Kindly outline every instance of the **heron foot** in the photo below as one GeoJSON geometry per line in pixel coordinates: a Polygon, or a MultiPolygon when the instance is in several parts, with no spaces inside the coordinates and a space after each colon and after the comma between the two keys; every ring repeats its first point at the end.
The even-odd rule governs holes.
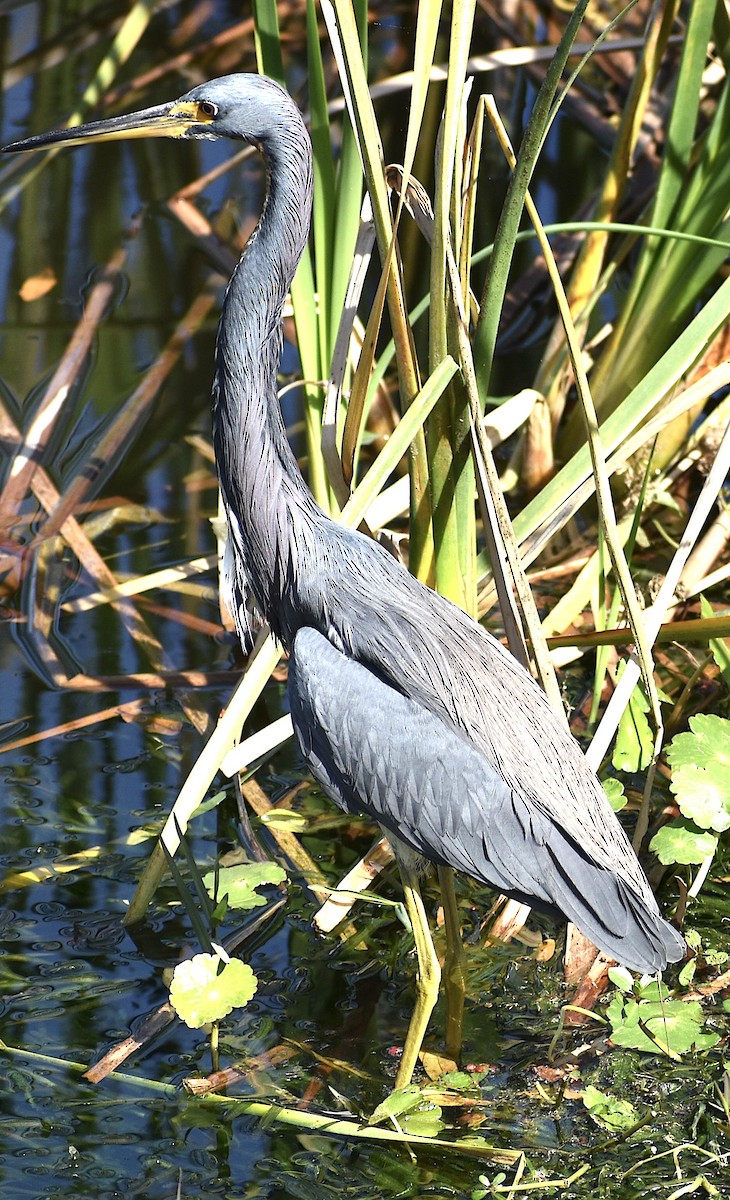
{"type": "Polygon", "coordinates": [[[396,1089],[404,1088],[410,1083],[430,1018],[438,997],[441,977],[441,969],[431,935],[416,872],[400,863],[406,907],[412,927],[418,963],[416,986],[416,1001],[404,1045],[396,1080],[396,1089]]]}

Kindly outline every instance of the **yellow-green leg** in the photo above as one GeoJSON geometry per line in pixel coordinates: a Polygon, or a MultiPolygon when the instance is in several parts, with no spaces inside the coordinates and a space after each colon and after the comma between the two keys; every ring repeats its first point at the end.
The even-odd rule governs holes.
{"type": "Polygon", "coordinates": [[[446,1002],[446,1053],[451,1059],[458,1060],[461,1052],[463,1019],[466,984],[465,957],[454,884],[453,872],[450,868],[438,866],[438,876],[443,905],[446,940],[446,950],[443,970],[446,1002]]]}
{"type": "Polygon", "coordinates": [[[399,862],[406,907],[412,927],[418,963],[416,987],[416,1001],[407,1034],[396,1080],[396,1088],[403,1088],[409,1084],[415,1067],[430,1017],[438,997],[441,975],[441,968],[435,951],[421,894],[417,874],[411,867],[399,862]]]}

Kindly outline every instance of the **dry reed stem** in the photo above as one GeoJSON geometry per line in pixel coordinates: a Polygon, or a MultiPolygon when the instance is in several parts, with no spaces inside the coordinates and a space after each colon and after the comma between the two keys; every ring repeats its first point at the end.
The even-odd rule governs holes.
{"type": "MultiPolygon", "coordinates": [[[[60,532],[66,542],[73,551],[84,569],[98,585],[106,588],[117,586],[117,580],[74,517],[69,515],[62,524],[60,532]]],[[[30,483],[31,489],[45,510],[49,513],[58,507],[61,498],[54,484],[43,467],[39,465],[32,476],[30,483]]],[[[123,600],[116,605],[125,628],[136,641],[141,638],[143,645],[151,636],[144,621],[131,602],[123,600]]],[[[0,398],[0,438],[19,443],[22,436],[0,398]]],[[[17,587],[22,573],[22,559],[29,553],[29,546],[20,547],[21,563],[11,577],[6,576],[5,585],[10,588],[17,587]]]]}
{"type": "Polygon", "coordinates": [[[152,672],[140,672],[123,675],[89,676],[81,673],[65,678],[59,686],[75,691],[92,693],[123,690],[127,688],[157,690],[170,688],[197,689],[210,687],[215,688],[228,686],[241,678],[240,670],[179,670],[171,669],[152,672]]]}
{"type": "Polygon", "coordinates": [[[83,1078],[93,1083],[99,1083],[120,1066],[133,1054],[139,1051],[152,1039],[156,1037],[178,1018],[171,1004],[165,1003],[154,1012],[148,1015],[134,1033],[116,1045],[83,1074],[83,1078]]]}
{"type": "Polygon", "coordinates": [[[117,583],[112,586],[62,604],[63,611],[79,613],[114,602],[123,597],[127,597],[155,589],[169,588],[176,582],[213,569],[217,566],[217,555],[199,557],[174,567],[163,568],[145,575],[117,583]]]}
{"type": "MultiPolygon", "coordinates": [[[[60,532],[77,555],[80,562],[101,588],[117,589],[118,582],[86,536],[73,514],[102,468],[144,418],[164,379],[178,359],[186,342],[204,320],[215,298],[212,290],[198,296],[176,329],[172,337],[110,429],[97,446],[86,470],[79,473],[62,497],[42,466],[36,462],[28,478],[29,485],[49,515],[37,538],[23,549],[17,573],[18,578],[23,574],[24,564],[32,564],[50,537],[60,532]]],[[[116,602],[123,624],[141,651],[156,669],[166,665],[163,648],[132,603],[123,599],[116,602]]],[[[71,679],[66,677],[42,629],[35,628],[34,635],[41,660],[45,662],[56,685],[81,690],[104,690],[99,680],[81,676],[71,679]]],[[[8,412],[0,401],[0,435],[21,445],[23,439],[8,412]]],[[[178,698],[187,717],[202,734],[208,728],[208,717],[183,697],[178,698]]],[[[157,674],[140,678],[140,686],[157,687],[165,685],[157,674]]],[[[95,322],[79,323],[86,335],[98,327],[98,305],[95,322]]],[[[129,686],[130,676],[108,681],[106,690],[112,690],[113,684],[129,686]]],[[[186,674],[176,673],[169,678],[188,687],[186,674]]],[[[109,296],[102,290],[95,294],[100,298],[109,296]]],[[[77,350],[82,346],[80,333],[77,350]]],[[[78,353],[73,358],[80,365],[78,353]]]]}
{"type": "Polygon", "coordinates": [[[121,716],[126,721],[133,720],[142,713],[142,701],[138,699],[124,704],[119,704],[23,737],[18,738],[0,745],[0,754],[15,750],[30,745],[35,744],[52,737],[61,737],[84,728],[121,716]]]}
{"type": "MultiPolygon", "coordinates": [[[[175,72],[186,73],[198,59],[208,60],[212,53],[239,39],[247,49],[251,44],[254,27],[253,17],[249,17],[224,30],[203,42],[197,42],[194,48],[171,57],[161,64],[138,75],[122,86],[107,92],[105,103],[108,108],[129,103],[130,97],[143,93],[162,79],[175,72]]],[[[254,64],[253,52],[251,53],[251,68],[254,64]]],[[[242,70],[246,67],[242,65],[237,69],[242,70]]],[[[206,71],[205,78],[210,77],[206,71]]]]}
{"type": "MultiPolygon", "coordinates": [[[[730,425],[728,425],[709,473],[685,528],[680,545],[666,572],[664,582],[654,603],[644,614],[644,626],[647,639],[654,642],[661,627],[662,618],[670,606],[682,570],[691,550],[700,536],[703,526],[730,469],[730,425]]],[[[586,758],[595,769],[601,762],[640,674],[638,663],[631,657],[610,700],[587,753],[586,758]]]]}
{"type": "Polygon", "coordinates": [[[336,889],[331,890],[329,897],[312,918],[312,924],[322,933],[330,933],[349,913],[355,902],[355,896],[350,893],[360,893],[371,886],[386,867],[394,863],[394,853],[387,839],[383,836],[339,882],[336,889]]]}
{"type": "MultiPolygon", "coordinates": [[[[304,882],[318,900],[324,895],[328,895],[332,890],[324,874],[304,849],[296,836],[289,831],[267,825],[267,832],[276,842],[282,855],[290,861],[302,875],[304,882]]],[[[241,790],[246,801],[257,816],[262,817],[275,810],[275,806],[268,799],[263,790],[254,779],[250,779],[241,783],[241,790]]],[[[355,936],[355,927],[349,922],[342,926],[339,934],[343,941],[355,936]]]]}
{"type": "MultiPolygon", "coordinates": [[[[217,235],[210,223],[194,204],[181,193],[177,193],[167,201],[168,210],[198,242],[202,251],[227,280],[231,276],[238,260],[238,256],[224,240],[217,235]]],[[[225,165],[230,166],[233,160],[225,165]]]]}
{"type": "Polygon", "coordinates": [[[176,328],[172,336],[145,375],[141,383],[124,405],[111,426],[96,445],[92,454],[68,486],[59,503],[42,526],[36,542],[57,533],[65,520],[85,498],[90,489],[96,485],[99,477],[127,440],[131,438],[145,419],[164,381],[179,359],[186,343],[198,329],[208,314],[215,300],[213,287],[198,295],[176,328]]]}
{"type": "Polygon", "coordinates": [[[126,258],[126,249],[122,246],[114,253],[91,292],[81,317],[48,386],[27,432],[21,439],[15,452],[9,477],[0,497],[0,530],[7,530],[11,528],[43,457],[43,453],[59,416],[91,348],[93,340],[111,302],[126,258]]]}

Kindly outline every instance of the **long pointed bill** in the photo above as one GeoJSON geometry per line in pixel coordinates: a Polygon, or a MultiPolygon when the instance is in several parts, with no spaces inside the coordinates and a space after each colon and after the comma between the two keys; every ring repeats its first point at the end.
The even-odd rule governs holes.
{"type": "Polygon", "coordinates": [[[36,135],[7,145],[2,148],[4,152],[25,151],[72,143],[85,144],[99,141],[143,137],[162,137],[185,138],[194,127],[198,136],[205,136],[204,126],[211,124],[213,118],[201,111],[201,105],[193,101],[179,100],[129,114],[36,135]]]}

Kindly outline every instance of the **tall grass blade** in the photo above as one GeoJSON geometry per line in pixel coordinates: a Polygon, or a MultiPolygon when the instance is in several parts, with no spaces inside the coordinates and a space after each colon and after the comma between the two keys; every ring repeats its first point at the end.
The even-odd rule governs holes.
{"type": "MultiPolygon", "coordinates": [[[[389,314],[395,345],[402,407],[406,408],[420,388],[420,374],[406,309],[401,273],[390,248],[394,234],[384,173],[383,151],[360,49],[358,28],[350,0],[322,0],[322,9],[339,71],[346,102],[357,141],[371,202],[381,263],[390,263],[387,294],[389,314]]],[[[431,507],[424,436],[420,432],[411,447],[411,486],[412,490],[410,556],[411,569],[422,578],[431,579],[433,575],[433,542],[431,524],[431,507]]]]}
{"type": "Polygon", "coordinates": [[[589,0],[578,0],[552,59],[534,105],[517,157],[517,165],[511,179],[495,239],[495,248],[480,305],[480,316],[474,338],[474,358],[482,407],[487,399],[496,342],[498,326],[514,251],[514,246],[524,207],[524,198],[542,145],[544,133],[551,116],[551,109],[565,65],[585,14],[589,0]]]}

